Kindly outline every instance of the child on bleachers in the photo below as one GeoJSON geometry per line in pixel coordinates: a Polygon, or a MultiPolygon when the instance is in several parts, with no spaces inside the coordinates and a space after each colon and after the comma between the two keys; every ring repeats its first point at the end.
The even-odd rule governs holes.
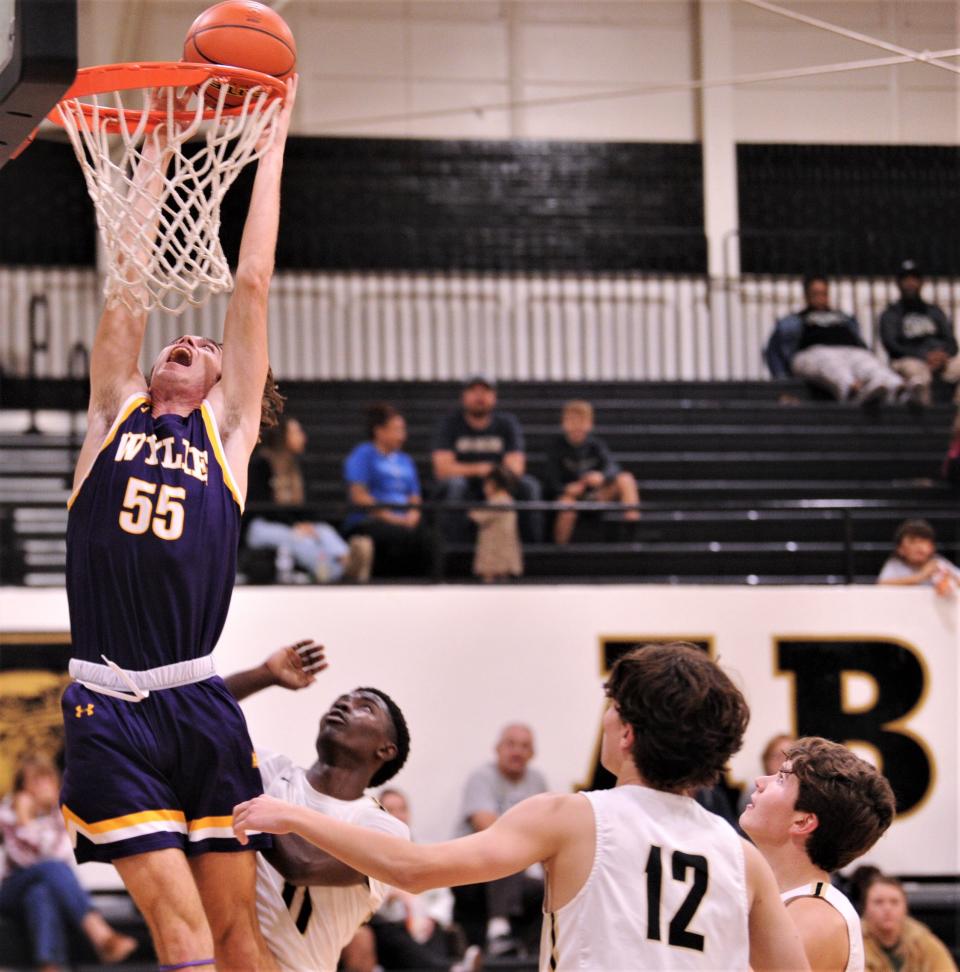
{"type": "Polygon", "coordinates": [[[522,552],[518,528],[517,512],[513,508],[514,500],[513,493],[517,487],[516,478],[503,466],[495,466],[483,479],[483,490],[488,508],[472,510],[469,515],[478,528],[473,568],[473,573],[487,583],[521,576],[523,572],[522,552]]]}
{"type": "Polygon", "coordinates": [[[887,585],[922,585],[933,586],[939,595],[948,595],[955,592],[960,585],[960,570],[945,558],[937,554],[935,532],[930,523],[922,519],[908,519],[899,526],[895,535],[895,550],[885,563],[876,583],[887,585]]]}
{"type": "MultiPolygon", "coordinates": [[[[581,400],[573,400],[564,405],[561,421],[562,432],[550,441],[547,448],[546,482],[549,496],[571,505],[578,501],[617,502],[634,507],[623,513],[625,521],[637,521],[640,515],[636,507],[639,501],[637,483],[630,472],[621,469],[604,441],[593,434],[594,412],[591,403],[581,400]]],[[[578,514],[571,509],[558,512],[554,526],[554,539],[557,544],[567,544],[572,537],[578,514]]]]}

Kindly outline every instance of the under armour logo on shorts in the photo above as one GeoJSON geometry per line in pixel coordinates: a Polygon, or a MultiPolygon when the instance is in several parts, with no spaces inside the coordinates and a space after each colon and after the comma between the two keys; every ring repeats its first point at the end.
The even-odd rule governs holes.
{"type": "Polygon", "coordinates": [[[86,706],[78,705],[75,706],[75,717],[79,719],[84,715],[91,716],[94,714],[94,704],[89,702],[86,706]]]}

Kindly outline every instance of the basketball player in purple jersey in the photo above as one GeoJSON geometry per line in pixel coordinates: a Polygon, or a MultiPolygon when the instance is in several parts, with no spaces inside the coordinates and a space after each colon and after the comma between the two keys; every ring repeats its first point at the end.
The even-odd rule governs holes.
{"type": "MultiPolygon", "coordinates": [[[[147,381],[138,366],[147,313],[130,311],[119,301],[107,301],[93,347],[87,434],[77,464],[68,522],[67,583],[74,655],[62,704],[66,734],[66,767],[60,803],[79,861],[112,861],[147,922],[162,969],[199,968],[277,968],[259,932],[255,908],[256,856],[231,836],[232,806],[263,792],[255,755],[240,708],[215,672],[211,655],[224,623],[232,591],[249,456],[258,439],[267,378],[267,302],[278,230],[280,186],[284,149],[297,87],[293,78],[277,118],[275,137],[259,162],[238,258],[236,285],[226,312],[223,343],[185,335],[161,351],[147,381]]],[[[266,847],[270,838],[259,836],[252,847],[266,847]]]]}

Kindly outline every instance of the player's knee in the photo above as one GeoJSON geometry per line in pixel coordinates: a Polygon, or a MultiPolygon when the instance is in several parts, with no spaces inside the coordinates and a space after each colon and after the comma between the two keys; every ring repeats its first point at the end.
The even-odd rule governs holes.
{"type": "Polygon", "coordinates": [[[224,963],[231,968],[254,968],[258,966],[262,949],[262,945],[255,913],[244,910],[229,916],[226,920],[215,922],[212,928],[215,949],[218,955],[222,955],[224,963]]]}

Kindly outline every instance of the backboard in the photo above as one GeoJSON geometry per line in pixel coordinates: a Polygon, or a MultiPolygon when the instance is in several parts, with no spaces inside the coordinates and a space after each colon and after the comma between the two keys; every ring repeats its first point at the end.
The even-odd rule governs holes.
{"type": "Polygon", "coordinates": [[[36,128],[73,82],[77,67],[77,0],[0,0],[0,168],[36,128]]]}

